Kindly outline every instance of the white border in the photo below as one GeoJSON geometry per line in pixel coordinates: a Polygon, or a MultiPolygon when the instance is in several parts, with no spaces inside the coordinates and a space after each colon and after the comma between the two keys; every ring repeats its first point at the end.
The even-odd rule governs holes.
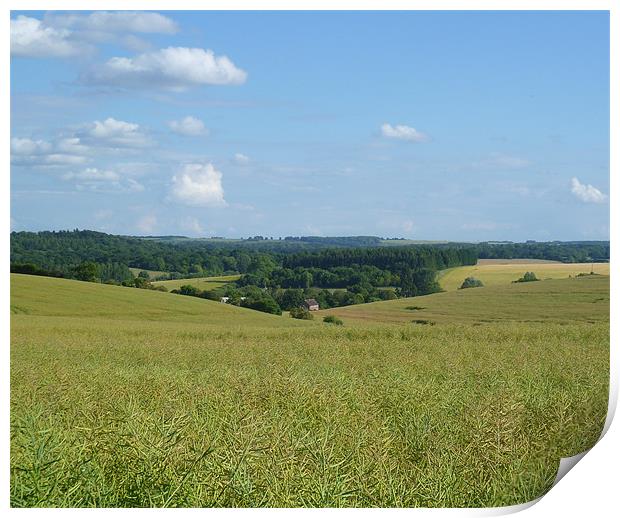
{"type": "MultiPolygon", "coordinates": [[[[34,0],[8,0],[3,3],[3,16],[0,22],[0,33],[4,34],[2,60],[3,79],[0,83],[3,122],[0,126],[2,134],[3,173],[0,178],[6,202],[0,214],[3,221],[2,241],[3,245],[2,266],[4,273],[9,271],[10,188],[9,164],[10,156],[10,84],[7,79],[10,68],[9,50],[10,46],[9,11],[16,10],[222,10],[488,10],[609,10],[611,35],[610,140],[611,144],[610,179],[610,200],[615,200],[618,189],[618,161],[620,112],[618,101],[620,86],[617,67],[620,63],[619,14],[620,6],[613,0],[473,0],[410,0],[357,0],[301,0],[294,3],[280,0],[253,1],[249,0],[217,0],[205,2],[186,0],[152,0],[148,2],[133,0],[88,0],[81,2],[77,0],[40,1],[34,0]]],[[[311,509],[277,510],[272,509],[208,510],[210,514],[283,514],[350,513],[427,514],[450,516],[484,516],[505,514],[527,508],[527,515],[546,517],[550,515],[581,516],[607,516],[618,510],[617,482],[620,436],[618,424],[613,422],[618,395],[619,365],[618,354],[614,346],[617,342],[618,329],[613,318],[611,324],[611,367],[609,411],[604,434],[600,441],[561,482],[535,504],[505,508],[481,509],[453,509],[315,510],[311,509]]],[[[0,450],[2,465],[0,481],[0,509],[9,509],[9,376],[9,282],[6,274],[1,276],[3,291],[0,313],[3,324],[3,369],[0,376],[3,416],[2,436],[3,446],[0,450]]],[[[618,213],[617,206],[610,202],[611,270],[611,315],[619,314],[615,295],[618,291],[618,273],[614,262],[618,254],[617,229],[618,213]]],[[[44,511],[52,515],[59,513],[80,516],[84,513],[92,514],[159,513],[172,512],[186,514],[202,511],[198,510],[147,510],[64,509],[44,511]]],[[[43,511],[35,509],[10,509],[10,513],[37,515],[43,511]]]]}

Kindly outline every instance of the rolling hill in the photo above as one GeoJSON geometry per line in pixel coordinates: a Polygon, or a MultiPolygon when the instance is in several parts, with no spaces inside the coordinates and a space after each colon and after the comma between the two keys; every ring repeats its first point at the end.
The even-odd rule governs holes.
{"type": "Polygon", "coordinates": [[[471,266],[465,266],[453,268],[439,272],[438,280],[442,288],[448,292],[459,288],[466,277],[472,276],[482,281],[486,287],[506,285],[519,278],[526,272],[531,271],[535,273],[539,279],[563,279],[583,273],[595,273],[608,276],[610,272],[610,263],[576,263],[536,262],[531,260],[515,259],[513,260],[481,260],[478,264],[471,266]]]}
{"type": "Polygon", "coordinates": [[[591,276],[501,285],[452,291],[417,297],[334,308],[317,312],[317,316],[335,315],[344,320],[345,325],[380,325],[388,323],[443,323],[479,324],[495,322],[598,322],[609,321],[609,276],[591,276]]]}
{"type": "Polygon", "coordinates": [[[83,321],[94,321],[107,322],[111,320],[119,320],[155,323],[215,325],[235,327],[291,327],[308,325],[308,323],[208,300],[148,290],[54,278],[16,274],[11,274],[11,306],[12,318],[26,316],[31,318],[37,316],[78,318],[83,321]]]}

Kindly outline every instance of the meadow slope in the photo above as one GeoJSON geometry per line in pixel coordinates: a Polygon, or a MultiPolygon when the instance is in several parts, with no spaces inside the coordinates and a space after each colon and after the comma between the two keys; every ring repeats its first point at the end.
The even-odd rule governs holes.
{"type": "Polygon", "coordinates": [[[565,279],[571,276],[573,277],[581,273],[588,273],[592,272],[603,275],[610,276],[610,263],[561,263],[549,261],[545,262],[537,262],[533,260],[524,260],[514,259],[512,260],[480,260],[477,265],[457,267],[442,271],[438,276],[438,280],[442,288],[447,291],[452,291],[458,289],[466,277],[474,277],[482,281],[485,286],[505,286],[522,277],[524,273],[529,271],[534,272],[539,279],[565,279]]]}
{"type": "Polygon", "coordinates": [[[164,286],[170,291],[177,289],[184,285],[190,285],[202,290],[213,290],[223,286],[240,278],[240,275],[228,275],[226,276],[203,277],[179,279],[163,281],[156,281],[152,283],[155,286],[164,286]]]}
{"type": "MultiPolygon", "coordinates": [[[[540,496],[553,482],[560,457],[573,455],[593,445],[600,434],[607,410],[609,355],[608,285],[595,278],[571,280],[561,292],[568,312],[573,304],[592,308],[587,318],[567,322],[563,311],[551,312],[541,295],[512,290],[513,312],[525,311],[524,297],[546,315],[543,323],[501,319],[476,326],[458,314],[482,303],[477,298],[492,288],[465,290],[451,308],[453,318],[435,326],[407,324],[358,327],[351,317],[342,327],[263,314],[208,301],[165,293],[63,280],[13,275],[11,279],[11,501],[13,507],[350,506],[494,506],[521,503],[540,496]]],[[[526,287],[531,291],[550,289],[564,281],[547,281],[526,287]]],[[[432,297],[420,297],[404,303],[430,305],[432,297]]],[[[440,301],[453,294],[433,295],[440,301]]]]}
{"type": "Polygon", "coordinates": [[[430,295],[333,308],[316,312],[316,316],[336,315],[350,325],[382,325],[386,323],[412,324],[414,320],[426,321],[431,324],[460,323],[477,325],[500,322],[537,323],[606,322],[609,318],[609,276],[594,276],[501,285],[444,292],[430,295]]]}

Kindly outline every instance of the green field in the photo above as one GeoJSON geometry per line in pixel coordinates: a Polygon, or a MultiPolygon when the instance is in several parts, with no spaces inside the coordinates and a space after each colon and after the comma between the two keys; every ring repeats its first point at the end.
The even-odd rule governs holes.
{"type": "Polygon", "coordinates": [[[353,325],[411,324],[413,320],[425,320],[433,324],[459,323],[477,325],[504,322],[525,323],[558,323],[585,322],[590,323],[609,322],[609,277],[603,275],[524,283],[519,283],[452,291],[410,298],[341,307],[315,312],[318,317],[333,314],[353,325]]]}
{"type": "Polygon", "coordinates": [[[594,445],[606,417],[609,373],[609,278],[592,277],[474,289],[330,310],[346,320],[342,327],[269,315],[202,299],[138,289],[11,274],[11,506],[20,507],[318,506],[323,507],[497,506],[526,502],[543,494],[554,480],[560,457],[571,456],[594,445]],[[436,319],[437,325],[410,324],[411,319],[436,319]],[[425,310],[405,310],[406,306],[424,306],[425,310]]]}
{"type": "Polygon", "coordinates": [[[589,273],[593,271],[599,274],[608,276],[610,272],[610,263],[574,263],[534,262],[530,260],[510,260],[487,263],[480,261],[481,264],[453,268],[440,272],[438,279],[441,286],[444,290],[450,291],[458,289],[466,277],[472,276],[482,281],[485,286],[493,286],[506,285],[519,278],[526,272],[533,271],[539,279],[560,279],[578,275],[580,273],[589,273]]]}
{"type": "Polygon", "coordinates": [[[162,281],[158,281],[151,283],[155,286],[165,286],[170,291],[177,289],[184,285],[190,285],[202,290],[213,290],[221,287],[240,278],[240,275],[230,275],[226,276],[203,277],[195,278],[191,278],[162,281]]]}
{"type": "Polygon", "coordinates": [[[152,279],[163,276],[168,274],[168,272],[162,271],[149,270],[145,270],[140,268],[134,268],[130,267],[129,270],[136,276],[138,276],[140,272],[145,271],[149,274],[149,278],[152,279]]]}

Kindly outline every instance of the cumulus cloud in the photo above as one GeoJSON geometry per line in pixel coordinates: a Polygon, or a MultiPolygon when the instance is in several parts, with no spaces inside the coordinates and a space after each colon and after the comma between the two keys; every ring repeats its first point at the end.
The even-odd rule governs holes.
{"type": "Polygon", "coordinates": [[[87,15],[81,14],[50,14],[46,16],[45,22],[55,27],[70,28],[99,32],[124,32],[147,33],[172,34],[178,32],[178,26],[173,20],[158,13],[148,12],[136,12],[126,11],[114,12],[98,11],[87,15]]]}
{"type": "Polygon", "coordinates": [[[169,126],[172,131],[181,135],[188,136],[199,136],[208,134],[208,131],[201,120],[191,116],[188,116],[178,121],[170,121],[169,126]]]}
{"type": "Polygon", "coordinates": [[[110,147],[121,147],[136,148],[145,147],[151,144],[150,140],[141,130],[138,124],[128,122],[114,119],[110,117],[103,121],[94,121],[88,130],[87,135],[100,145],[104,145],[110,147]]]}
{"type": "Polygon", "coordinates": [[[136,149],[141,149],[152,145],[152,141],[137,124],[127,122],[111,118],[101,121],[97,121],[83,125],[79,129],[66,132],[50,141],[16,137],[11,139],[11,163],[15,165],[51,166],[83,164],[95,158],[98,154],[111,152],[118,154],[119,150],[126,150],[132,152],[136,149]]]}
{"type": "Polygon", "coordinates": [[[42,58],[53,57],[66,58],[89,52],[91,48],[70,39],[71,31],[64,29],[57,29],[46,25],[38,19],[25,16],[19,16],[10,21],[11,54],[14,56],[42,58]]]}
{"type": "Polygon", "coordinates": [[[236,153],[233,158],[234,162],[238,165],[247,165],[250,161],[249,157],[241,153],[236,153]]]}
{"type": "Polygon", "coordinates": [[[222,185],[222,173],[214,168],[211,163],[202,164],[196,163],[185,165],[179,173],[172,178],[172,186],[171,195],[173,199],[185,205],[207,207],[220,207],[228,205],[224,199],[224,193],[222,185]]]}
{"type": "Polygon", "coordinates": [[[574,176],[571,181],[571,191],[577,198],[586,203],[604,203],[608,197],[597,188],[589,184],[583,184],[574,176]]]}
{"type": "Polygon", "coordinates": [[[389,138],[409,141],[412,142],[421,142],[427,140],[428,138],[425,134],[418,131],[415,128],[404,125],[397,125],[393,126],[385,122],[381,127],[381,132],[384,137],[389,138]]]}
{"type": "Polygon", "coordinates": [[[134,57],[114,57],[102,64],[94,67],[81,77],[84,84],[123,87],[142,87],[146,88],[159,87],[174,90],[184,90],[192,86],[209,85],[234,85],[244,83],[247,77],[247,73],[239,68],[226,56],[216,56],[213,51],[199,48],[169,47],[155,51],[142,53],[134,57]]]}

